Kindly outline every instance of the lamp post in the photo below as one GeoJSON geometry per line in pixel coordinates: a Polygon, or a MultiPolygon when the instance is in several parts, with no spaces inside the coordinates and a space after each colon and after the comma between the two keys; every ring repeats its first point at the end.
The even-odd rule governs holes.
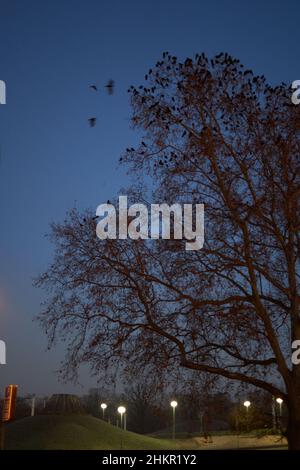
{"type": "Polygon", "coordinates": [[[282,407],[283,399],[279,397],[276,399],[276,401],[279,405],[279,415],[281,419],[282,416],[282,407]]]}
{"type": "Polygon", "coordinates": [[[176,418],[175,411],[178,404],[177,401],[173,400],[172,402],[171,400],[170,406],[172,407],[173,411],[173,420],[172,435],[172,439],[175,439],[175,422],[176,418]]]}
{"type": "Polygon", "coordinates": [[[281,433],[282,431],[282,409],[283,399],[279,397],[276,400],[276,401],[279,405],[279,420],[278,418],[276,425],[277,423],[277,428],[281,433]]]}
{"type": "Polygon", "coordinates": [[[122,451],[123,443],[123,416],[126,412],[126,408],[123,406],[119,406],[117,411],[120,415],[121,421],[121,449],[122,451]]]}
{"type": "Polygon", "coordinates": [[[248,400],[247,399],[244,403],[244,407],[245,405],[247,412],[246,410],[247,422],[247,433],[249,430],[249,408],[251,404],[252,403],[248,400]]]}
{"type": "Polygon", "coordinates": [[[105,403],[101,403],[100,408],[101,406],[102,412],[102,416],[104,421],[105,415],[105,411],[107,408],[107,404],[105,403]]]}
{"type": "Polygon", "coordinates": [[[34,394],[31,400],[31,417],[34,417],[35,415],[35,406],[36,398],[34,394]]]}

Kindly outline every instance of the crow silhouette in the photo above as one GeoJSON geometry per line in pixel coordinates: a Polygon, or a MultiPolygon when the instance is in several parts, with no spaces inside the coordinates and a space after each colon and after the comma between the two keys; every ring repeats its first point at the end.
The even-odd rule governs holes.
{"type": "Polygon", "coordinates": [[[88,120],[90,127],[95,127],[97,118],[95,117],[91,117],[93,118],[89,118],[88,120]]]}
{"type": "Polygon", "coordinates": [[[113,94],[114,90],[114,80],[110,79],[107,84],[106,86],[105,84],[105,88],[107,88],[108,94],[111,95],[113,94]]]}

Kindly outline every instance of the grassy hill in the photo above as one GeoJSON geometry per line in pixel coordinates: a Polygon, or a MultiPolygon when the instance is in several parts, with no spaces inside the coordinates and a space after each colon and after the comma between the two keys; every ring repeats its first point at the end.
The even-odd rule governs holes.
{"type": "Polygon", "coordinates": [[[123,431],[123,437],[120,429],[92,416],[82,415],[41,415],[39,416],[25,418],[8,424],[6,428],[5,449],[90,449],[113,450],[121,448],[121,436],[123,449],[140,449],[153,450],[177,448],[178,444],[169,440],[158,439],[133,433],[127,431],[123,431]]]}
{"type": "Polygon", "coordinates": [[[122,431],[118,428],[107,423],[100,419],[86,415],[60,415],[43,415],[25,418],[8,424],[6,430],[5,449],[33,449],[38,450],[59,449],[74,450],[78,449],[95,450],[116,450],[121,448],[121,433],[122,435],[122,448],[136,450],[191,449],[197,448],[207,450],[243,448],[256,449],[281,449],[286,448],[286,441],[281,441],[278,436],[264,436],[260,438],[250,433],[245,435],[238,436],[222,433],[213,436],[213,444],[205,444],[200,436],[187,439],[170,440],[140,435],[126,431],[122,431]]]}

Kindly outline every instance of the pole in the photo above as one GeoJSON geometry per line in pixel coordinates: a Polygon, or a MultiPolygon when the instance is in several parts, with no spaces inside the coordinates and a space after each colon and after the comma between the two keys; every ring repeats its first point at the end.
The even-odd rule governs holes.
{"type": "Polygon", "coordinates": [[[125,412],[124,417],[124,430],[126,431],[127,428],[126,417],[127,416],[125,412]]]}
{"type": "Polygon", "coordinates": [[[172,435],[172,439],[175,439],[175,405],[173,408],[173,424],[172,435]]]}
{"type": "Polygon", "coordinates": [[[282,417],[282,402],[280,402],[279,405],[279,413],[281,419],[282,417]]]}
{"type": "Polygon", "coordinates": [[[237,448],[239,448],[239,421],[240,405],[238,405],[236,413],[236,428],[237,444],[237,448]]]}
{"type": "Polygon", "coordinates": [[[277,419],[277,429],[281,435],[282,437],[282,401],[280,401],[279,404],[279,419],[277,419]]]}
{"type": "Polygon", "coordinates": [[[31,408],[31,417],[34,417],[35,415],[35,396],[32,397],[31,408]]]}
{"type": "Polygon", "coordinates": [[[276,410],[275,398],[273,395],[272,400],[272,419],[273,431],[276,431],[277,427],[276,410]]]}
{"type": "Polygon", "coordinates": [[[4,450],[5,436],[5,423],[0,420],[0,450],[4,450]]]}
{"type": "Polygon", "coordinates": [[[103,419],[104,421],[105,414],[105,410],[106,409],[102,408],[103,415],[103,419]]]}
{"type": "Polygon", "coordinates": [[[123,448],[123,413],[121,413],[121,451],[123,448]]]}
{"type": "Polygon", "coordinates": [[[247,430],[247,434],[249,431],[249,406],[247,406],[246,409],[246,420],[247,430]]]}

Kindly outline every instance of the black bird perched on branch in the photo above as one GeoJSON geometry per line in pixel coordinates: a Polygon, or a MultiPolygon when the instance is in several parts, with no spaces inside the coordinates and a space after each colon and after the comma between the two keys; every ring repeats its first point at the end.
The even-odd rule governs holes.
{"type": "Polygon", "coordinates": [[[91,117],[93,118],[89,118],[88,120],[90,127],[95,127],[96,123],[96,119],[98,118],[94,117],[91,117]]]}
{"type": "MultiPolygon", "coordinates": [[[[79,224],[82,228],[84,225],[85,224],[89,221],[87,220],[89,219],[83,218],[83,223],[79,223],[79,224]]],[[[91,220],[96,220],[99,216],[97,215],[93,217],[91,217],[91,220]]]]}
{"type": "Polygon", "coordinates": [[[105,87],[106,87],[109,95],[112,95],[114,91],[114,80],[110,79],[105,87]]]}

